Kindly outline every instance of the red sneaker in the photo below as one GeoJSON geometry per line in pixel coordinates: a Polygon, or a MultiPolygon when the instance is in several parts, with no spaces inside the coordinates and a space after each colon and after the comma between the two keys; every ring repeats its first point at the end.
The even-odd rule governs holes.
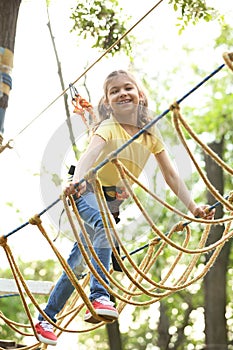
{"type": "MultiPolygon", "coordinates": [[[[111,301],[104,299],[100,298],[93,301],[92,304],[97,314],[97,315],[101,316],[106,319],[106,320],[111,321],[118,319],[119,315],[117,309],[112,305],[114,305],[111,301]]],[[[85,321],[91,323],[97,323],[102,322],[93,317],[93,316],[89,310],[87,310],[85,315],[84,318],[85,321]]]]}
{"type": "Polygon", "coordinates": [[[57,337],[54,333],[53,330],[53,326],[47,321],[41,321],[35,325],[37,336],[40,342],[50,345],[56,345],[57,343],[57,337]]]}

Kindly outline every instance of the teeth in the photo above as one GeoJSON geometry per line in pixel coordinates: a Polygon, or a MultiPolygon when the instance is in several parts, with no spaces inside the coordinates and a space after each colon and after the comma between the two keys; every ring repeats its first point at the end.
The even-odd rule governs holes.
{"type": "Polygon", "coordinates": [[[124,104],[130,102],[130,100],[127,100],[119,102],[119,104],[124,104]]]}

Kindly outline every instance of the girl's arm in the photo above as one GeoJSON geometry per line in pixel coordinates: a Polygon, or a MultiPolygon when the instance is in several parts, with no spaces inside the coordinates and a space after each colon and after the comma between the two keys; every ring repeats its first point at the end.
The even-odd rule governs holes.
{"type": "Polygon", "coordinates": [[[78,183],[80,180],[84,178],[85,174],[89,171],[100,154],[105,144],[105,140],[99,136],[97,135],[93,135],[87,148],[83,155],[80,158],[75,169],[75,172],[73,177],[72,182],[64,191],[67,196],[72,194],[76,194],[78,196],[85,192],[86,188],[86,183],[85,181],[80,184],[78,188],[78,190],[74,188],[74,184],[78,183]]]}
{"type": "Polygon", "coordinates": [[[157,161],[160,169],[166,182],[171,189],[176,195],[184,204],[191,213],[195,216],[204,217],[207,219],[212,219],[215,211],[213,210],[208,213],[204,210],[209,207],[207,205],[197,206],[193,200],[189,191],[184,182],[180,177],[173,165],[170,158],[165,150],[155,155],[157,161]]]}

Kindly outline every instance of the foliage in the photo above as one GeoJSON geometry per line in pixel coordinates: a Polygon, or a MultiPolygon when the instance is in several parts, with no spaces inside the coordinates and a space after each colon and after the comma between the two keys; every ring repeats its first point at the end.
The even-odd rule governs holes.
{"type": "Polygon", "coordinates": [[[209,141],[214,138],[219,141],[224,136],[232,134],[232,130],[228,126],[232,119],[232,91],[231,77],[226,69],[225,71],[219,74],[220,79],[216,79],[209,82],[208,86],[206,89],[206,94],[203,98],[204,104],[203,103],[196,107],[195,111],[191,108],[186,108],[185,113],[190,121],[191,120],[197,134],[203,134],[208,132],[210,134],[209,141]]]}
{"type": "Polygon", "coordinates": [[[231,50],[232,48],[232,29],[231,25],[228,24],[224,22],[222,24],[220,35],[216,38],[215,43],[215,47],[223,47],[227,50],[231,50]]]}
{"type": "MultiPolygon", "coordinates": [[[[60,271],[56,266],[56,262],[52,260],[42,261],[37,261],[26,263],[20,259],[17,263],[20,269],[24,276],[25,280],[35,280],[54,281],[60,273],[60,271]]],[[[28,324],[28,318],[24,310],[23,304],[21,302],[19,295],[13,296],[6,296],[1,298],[1,311],[6,317],[19,323],[28,324]]],[[[24,338],[0,321],[0,329],[1,339],[14,339],[16,336],[19,341],[24,338]]],[[[2,278],[13,278],[10,269],[0,269],[0,274],[2,278]]],[[[29,299],[27,301],[32,317],[35,317],[35,311],[37,314],[37,310],[34,307],[29,299]]],[[[45,303],[47,298],[46,296],[35,296],[39,304],[45,303]]]]}
{"type": "MultiPolygon", "coordinates": [[[[81,2],[79,1],[71,16],[74,21],[73,27],[71,31],[76,31],[77,35],[85,39],[89,37],[93,38],[95,42],[92,47],[107,50],[127,32],[126,24],[129,19],[129,17],[124,14],[122,8],[119,8],[118,0],[109,0],[105,1],[93,0],[84,0],[81,2]]],[[[126,36],[123,41],[119,41],[111,50],[111,54],[114,55],[117,51],[124,50],[127,55],[129,55],[131,51],[131,43],[132,37],[126,36]]]]}
{"type": "Polygon", "coordinates": [[[89,348],[93,350],[101,349],[102,350],[109,350],[109,346],[106,333],[106,329],[105,327],[101,327],[96,330],[86,333],[82,333],[80,334],[78,339],[79,341],[79,346],[80,350],[89,348]]]}
{"type": "MultiPolygon", "coordinates": [[[[232,154],[233,133],[231,127],[233,110],[232,103],[232,97],[233,93],[232,84],[232,75],[230,71],[226,66],[218,74],[217,79],[211,79],[205,89],[205,94],[202,98],[202,101],[195,109],[186,107],[185,112],[186,118],[191,121],[191,125],[194,129],[196,133],[209,143],[213,141],[219,142],[223,137],[225,143],[227,146],[224,150],[224,158],[227,162],[229,166],[233,166],[231,154],[232,154]]],[[[224,23],[221,28],[220,34],[215,41],[215,47],[219,49],[223,52],[231,47],[231,43],[233,38],[232,33],[232,27],[224,23]]],[[[193,66],[194,73],[200,75],[204,74],[198,66],[193,66]]],[[[227,176],[225,180],[225,185],[231,189],[232,185],[227,176]]]]}
{"type": "Polygon", "coordinates": [[[194,25],[198,23],[199,21],[203,19],[208,22],[209,21],[214,19],[216,15],[216,11],[211,7],[207,6],[206,1],[204,0],[170,0],[169,3],[172,4],[175,11],[180,11],[181,17],[178,18],[180,22],[178,25],[180,28],[180,33],[191,23],[194,25]]]}

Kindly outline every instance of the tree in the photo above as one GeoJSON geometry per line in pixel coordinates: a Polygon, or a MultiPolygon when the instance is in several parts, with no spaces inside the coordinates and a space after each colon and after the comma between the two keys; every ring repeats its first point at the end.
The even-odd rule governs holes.
{"type": "MultiPolygon", "coordinates": [[[[228,349],[228,337],[226,321],[226,311],[227,297],[226,293],[227,291],[226,287],[227,283],[227,271],[229,263],[229,257],[231,246],[231,240],[225,244],[214,265],[204,279],[205,303],[205,323],[206,345],[206,349],[210,348],[216,350],[221,346],[221,349],[228,349]]],[[[222,195],[224,192],[224,177],[222,169],[216,165],[216,163],[209,157],[205,155],[205,160],[207,175],[210,181],[222,195]]],[[[207,243],[208,245],[213,243],[221,237],[223,232],[224,227],[219,225],[212,227],[207,243]]],[[[224,137],[218,142],[214,141],[208,146],[221,158],[223,158],[224,142],[224,137]]],[[[216,218],[221,218],[223,215],[223,207],[218,207],[216,211],[216,218]]],[[[208,193],[208,202],[210,205],[214,203],[214,197],[208,193]]],[[[209,255],[206,258],[208,262],[209,255]]]]}
{"type": "MultiPolygon", "coordinates": [[[[214,265],[204,279],[205,301],[205,322],[206,348],[218,349],[221,344],[221,349],[228,349],[228,333],[226,316],[227,294],[227,281],[228,277],[227,272],[230,265],[230,255],[232,244],[231,240],[225,244],[219,256],[214,265]]],[[[226,149],[228,143],[232,137],[232,133],[228,129],[228,118],[231,118],[232,113],[230,96],[226,96],[224,99],[225,106],[218,101],[213,99],[213,108],[220,104],[220,109],[222,104],[222,110],[216,110],[220,114],[215,116],[215,127],[218,128],[217,124],[219,120],[223,119],[224,121],[221,126],[222,130],[216,140],[212,141],[209,145],[220,158],[228,160],[226,149]],[[226,114],[225,108],[229,108],[226,114]]],[[[229,181],[228,178],[220,167],[207,156],[205,156],[205,160],[207,175],[210,180],[220,193],[224,194],[229,191],[228,186],[229,181]]],[[[224,227],[219,225],[212,228],[208,241],[208,244],[214,243],[222,234],[224,227]]],[[[216,210],[216,217],[219,218],[223,216],[224,212],[222,206],[216,210]]],[[[208,203],[212,204],[214,199],[209,193],[207,193],[208,203]]],[[[209,256],[205,257],[208,261],[209,256]]]]}
{"type": "Polygon", "coordinates": [[[8,106],[9,94],[11,88],[12,82],[10,74],[13,67],[13,60],[15,41],[16,32],[18,15],[21,0],[1,0],[0,3],[0,146],[3,140],[2,135],[4,131],[4,122],[6,110],[8,106]]]}
{"type": "MultiPolygon", "coordinates": [[[[232,239],[225,244],[214,265],[204,279],[204,293],[206,349],[228,349],[230,338],[229,330],[227,324],[226,311],[230,296],[228,293],[228,281],[229,277],[228,270],[231,265],[230,259],[232,248],[232,239]]],[[[211,82],[210,86],[212,91],[210,93],[211,99],[208,101],[209,111],[202,117],[202,126],[199,127],[199,132],[207,132],[203,126],[209,124],[210,139],[209,146],[221,159],[225,160],[228,165],[232,167],[232,162],[228,149],[228,145],[232,144],[232,140],[233,136],[232,131],[228,126],[231,122],[232,117],[231,88],[231,78],[227,69],[224,76],[221,80],[221,85],[217,82],[211,82]]],[[[231,178],[208,156],[204,155],[205,166],[207,175],[210,181],[222,195],[226,195],[231,189],[231,178]]],[[[216,40],[216,47],[221,47],[223,51],[231,49],[232,29],[228,24],[224,23],[221,29],[221,33],[216,40]]],[[[207,244],[212,244],[221,237],[224,227],[220,225],[212,227],[207,244]]],[[[218,207],[216,213],[216,218],[221,218],[224,213],[224,208],[218,207]]],[[[214,200],[213,196],[208,191],[207,196],[207,200],[209,204],[213,204],[214,200]]],[[[208,261],[210,255],[206,255],[206,261],[208,261]]]]}
{"type": "MultiPolygon", "coordinates": [[[[6,11],[4,12],[3,13],[1,6],[0,8],[0,33],[5,33],[10,30],[9,29],[9,28],[2,26],[3,20],[2,22],[1,15],[5,12],[5,20],[7,17],[7,22],[9,26],[10,22],[6,11]]],[[[5,5],[18,5],[17,10],[17,16],[20,3],[20,1],[16,2],[17,1],[0,1],[0,7],[2,3],[5,7],[5,5]]],[[[176,6],[181,6],[183,12],[181,13],[185,14],[184,10],[186,7],[186,5],[192,3],[189,1],[173,1],[178,5],[176,6]]],[[[1,107],[5,105],[4,114],[4,115],[2,119],[4,122],[5,111],[7,107],[7,106],[6,102],[4,105],[4,99],[8,101],[8,96],[7,94],[3,94],[1,98],[1,107]]],[[[195,2],[198,6],[198,4],[203,5],[203,1],[197,1],[195,2]]],[[[104,41],[105,44],[104,36],[101,33],[101,38],[102,38],[100,42],[104,41]]],[[[4,49],[4,47],[9,48],[3,44],[2,45],[2,40],[0,40],[0,43],[4,49]]],[[[195,18],[198,18],[198,13],[204,13],[200,11],[198,12],[197,10],[197,15],[195,15],[195,18]]],[[[16,11],[14,7],[14,11],[10,10],[11,14],[16,11]]],[[[187,17],[187,24],[190,19],[190,17],[187,17]]],[[[102,2],[99,2],[98,6],[101,6],[102,2]]],[[[16,24],[17,17],[16,15],[15,26],[16,24]]],[[[3,122],[2,124],[2,133],[3,131],[3,122]]],[[[0,39],[3,39],[1,37],[2,34],[0,34],[0,39]]],[[[200,15],[200,19],[202,16],[204,15],[200,15]]],[[[9,49],[12,51],[13,53],[13,49],[9,49]]],[[[6,79],[6,76],[4,76],[4,79],[6,79]]],[[[14,36],[13,34],[13,38],[14,40],[14,36]]]]}
{"type": "MultiPolygon", "coordinates": [[[[71,17],[74,21],[73,31],[84,38],[90,35],[94,38],[95,42],[92,47],[100,48],[107,50],[114,42],[118,41],[116,45],[111,49],[111,55],[120,50],[124,50],[129,56],[131,49],[131,43],[132,37],[127,36],[123,42],[117,40],[125,33],[127,28],[126,24],[129,17],[124,14],[122,8],[120,8],[117,0],[108,0],[108,2],[104,2],[97,0],[88,1],[84,0],[78,2],[76,7],[72,12],[71,17]]],[[[13,59],[15,39],[17,24],[18,14],[21,2],[21,0],[0,0],[0,84],[3,79],[3,84],[0,85],[0,130],[1,136],[4,132],[4,122],[6,110],[8,105],[9,93],[11,86],[11,79],[10,75],[13,65],[13,59]]],[[[191,22],[196,23],[201,19],[208,21],[212,18],[213,13],[213,9],[207,6],[204,0],[197,0],[191,2],[187,0],[169,0],[173,6],[175,11],[181,11],[181,24],[183,29],[191,22]]],[[[2,143],[2,135],[0,140],[2,143]]]]}
{"type": "Polygon", "coordinates": [[[202,19],[206,21],[214,20],[213,19],[214,15],[215,17],[216,12],[213,7],[210,7],[207,5],[205,0],[170,0],[169,3],[173,4],[173,6],[174,10],[180,12],[180,13],[179,21],[180,33],[191,23],[195,25],[196,24],[202,19]]]}
{"type": "Polygon", "coordinates": [[[126,24],[129,17],[124,13],[122,8],[120,8],[117,0],[109,0],[105,1],[93,0],[84,0],[78,3],[72,13],[71,18],[74,22],[72,30],[76,32],[78,36],[80,36],[85,40],[88,36],[93,38],[94,40],[93,48],[102,48],[103,50],[107,50],[112,46],[111,55],[123,49],[127,55],[130,55],[132,44],[132,39],[129,35],[121,41],[118,41],[125,32],[127,31],[126,24]],[[114,45],[116,41],[118,42],[114,45]]]}

